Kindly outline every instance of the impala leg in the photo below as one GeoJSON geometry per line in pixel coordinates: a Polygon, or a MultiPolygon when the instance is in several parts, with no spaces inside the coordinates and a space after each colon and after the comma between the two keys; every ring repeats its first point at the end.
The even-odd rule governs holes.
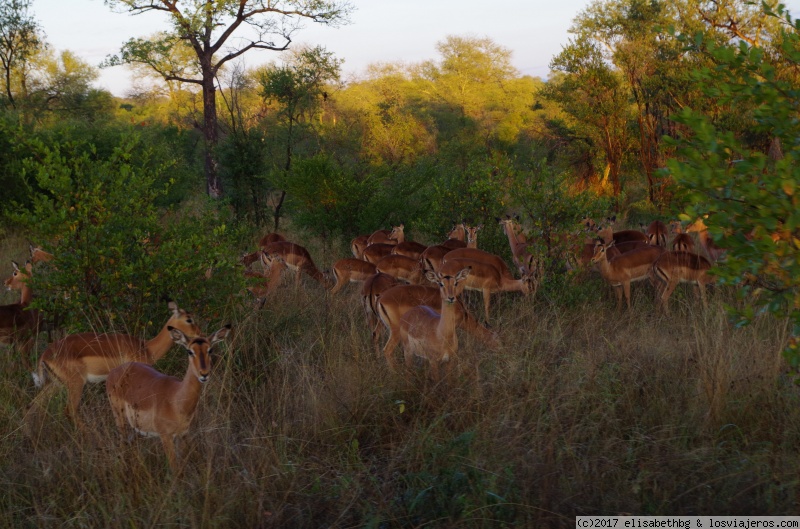
{"type": "Polygon", "coordinates": [[[613,286],[615,295],[617,302],[617,311],[620,311],[622,307],[622,301],[623,289],[622,285],[613,286]]]}
{"type": "Polygon", "coordinates": [[[174,438],[172,435],[166,434],[160,436],[161,440],[167,456],[169,464],[173,474],[177,473],[178,469],[174,438]]]}
{"type": "Polygon", "coordinates": [[[632,310],[631,309],[631,296],[630,291],[631,285],[630,281],[625,281],[627,282],[623,283],[623,288],[628,311],[632,310]]]}
{"type": "Polygon", "coordinates": [[[700,298],[704,309],[708,309],[708,305],[706,291],[706,286],[703,282],[699,282],[697,283],[698,293],[700,298]]]}
{"type": "MultiPolygon", "coordinates": [[[[398,338],[390,328],[388,339],[383,351],[387,364],[391,370],[394,370],[393,354],[396,347],[399,342],[398,338]]],[[[409,368],[413,363],[413,354],[405,350],[404,355],[406,364],[409,368]]]]}
{"type": "Polygon", "coordinates": [[[78,413],[79,405],[81,400],[83,388],[85,384],[82,378],[78,375],[71,375],[65,384],[68,394],[67,399],[66,415],[74,422],[77,427],[81,428],[83,425],[78,413]]]}
{"type": "Polygon", "coordinates": [[[679,281],[670,281],[668,285],[665,287],[661,297],[661,304],[666,314],[670,314],[669,303],[669,299],[672,293],[676,287],[679,281]]]}
{"type": "Polygon", "coordinates": [[[336,278],[336,282],[334,286],[331,291],[331,294],[335,294],[339,292],[343,287],[345,282],[340,280],[337,274],[336,278]]]}
{"type": "Polygon", "coordinates": [[[413,367],[414,359],[414,355],[412,351],[408,347],[404,347],[404,362],[406,370],[406,377],[409,377],[412,371],[413,367]]]}
{"type": "Polygon", "coordinates": [[[484,304],[486,322],[487,321],[489,320],[489,314],[491,295],[491,291],[487,289],[484,289],[483,292],[484,304]]]}

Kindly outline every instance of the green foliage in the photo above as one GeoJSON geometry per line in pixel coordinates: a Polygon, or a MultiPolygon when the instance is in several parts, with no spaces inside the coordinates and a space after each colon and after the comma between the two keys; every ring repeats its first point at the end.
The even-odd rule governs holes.
{"type": "Polygon", "coordinates": [[[543,160],[532,164],[526,171],[521,171],[515,180],[513,190],[509,195],[513,198],[514,210],[522,214],[522,224],[529,227],[532,234],[530,250],[545,260],[547,268],[551,270],[563,269],[566,259],[574,264],[576,251],[582,247],[585,237],[580,221],[587,216],[595,219],[605,217],[611,209],[611,197],[599,197],[591,192],[574,190],[569,185],[569,176],[564,173],[555,173],[543,160]]]}
{"type": "Polygon", "coordinates": [[[763,50],[741,43],[737,46],[717,45],[698,36],[696,45],[714,59],[717,66],[696,71],[695,80],[707,96],[733,108],[753,108],[747,136],[726,129],[708,114],[688,109],[676,118],[692,132],[690,136],[673,140],[681,157],[669,162],[669,171],[679,184],[687,187],[689,204],[685,218],[690,219],[709,214],[705,222],[714,240],[727,251],[727,258],[716,271],[721,283],[736,286],[749,303],[739,314],[746,323],[763,310],[790,319],[793,324],[792,359],[796,366],[800,361],[796,341],[800,334],[800,216],[797,190],[800,179],[800,125],[797,118],[800,95],[796,81],[776,64],[800,66],[800,35],[793,25],[781,44],[778,57],[772,58],[763,50]],[[752,148],[747,139],[754,134],[762,134],[773,139],[773,154],[752,148]]]}
{"type": "Polygon", "coordinates": [[[484,471],[472,461],[473,443],[475,439],[475,432],[466,432],[444,443],[429,442],[430,446],[422,449],[428,456],[422,469],[404,476],[403,481],[405,488],[397,504],[406,515],[412,527],[448,520],[449,524],[469,520],[479,512],[480,519],[491,520],[494,527],[502,527],[506,524],[512,525],[517,515],[513,506],[514,494],[513,471],[509,470],[505,476],[500,476],[484,471]]]}
{"type": "Polygon", "coordinates": [[[44,245],[56,256],[49,274],[34,275],[34,291],[51,294],[39,297],[34,304],[46,311],[61,314],[70,330],[101,320],[123,318],[128,324],[151,319],[163,313],[164,298],[175,299],[184,306],[193,306],[207,313],[218,308],[231,294],[239,291],[238,276],[232,274],[236,253],[229,245],[232,235],[227,223],[206,204],[165,224],[155,203],[167,190],[167,175],[174,165],[170,159],[159,159],[137,134],[120,136],[118,145],[106,150],[86,141],[57,142],[47,145],[39,139],[30,142],[34,155],[23,164],[24,174],[34,178],[41,192],[34,195],[31,208],[20,207],[11,219],[27,229],[35,241],[50,241],[44,245]],[[226,280],[204,280],[205,271],[212,265],[226,280]],[[187,288],[191,289],[191,299],[187,299],[187,288]]]}
{"type": "Polygon", "coordinates": [[[325,236],[340,235],[353,235],[353,229],[361,224],[359,218],[363,207],[374,194],[376,181],[372,179],[358,180],[328,157],[321,155],[299,160],[282,183],[288,194],[289,205],[293,220],[296,224],[314,233],[325,236]]]}

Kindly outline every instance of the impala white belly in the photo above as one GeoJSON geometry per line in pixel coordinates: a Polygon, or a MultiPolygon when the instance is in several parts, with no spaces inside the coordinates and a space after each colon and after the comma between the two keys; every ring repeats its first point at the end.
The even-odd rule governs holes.
{"type": "Polygon", "coordinates": [[[97,383],[104,382],[107,378],[107,374],[102,375],[98,375],[88,374],[86,377],[86,382],[91,383],[97,383]]]}

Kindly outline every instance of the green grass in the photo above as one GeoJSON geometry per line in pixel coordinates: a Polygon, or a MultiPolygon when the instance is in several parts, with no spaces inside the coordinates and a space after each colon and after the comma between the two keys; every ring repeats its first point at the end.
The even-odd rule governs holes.
{"type": "MultiPolygon", "coordinates": [[[[87,386],[80,410],[87,430],[77,432],[63,414],[64,391],[39,396],[14,354],[7,350],[0,387],[0,527],[503,527],[573,527],[575,515],[634,513],[682,515],[797,514],[800,431],[800,398],[779,354],[786,336],[782,323],[766,318],[739,330],[728,324],[723,308],[726,292],[712,291],[710,311],[703,312],[688,290],[675,293],[671,318],[655,314],[647,285],[634,285],[634,311],[618,315],[604,284],[591,276],[582,287],[563,285],[563,304],[558,290],[542,291],[535,301],[516,294],[494,295],[492,324],[504,343],[495,354],[461,332],[458,371],[446,388],[432,385],[423,366],[409,377],[390,374],[381,353],[373,352],[354,284],[334,298],[305,277],[299,290],[288,280],[258,313],[242,303],[215,321],[199,320],[208,333],[230,320],[237,332],[221,350],[190,431],[179,445],[183,472],[172,476],[159,440],[142,438],[124,444],[115,429],[102,384],[87,386]]],[[[186,356],[176,346],[156,367],[181,377],[186,367],[186,356]]],[[[21,239],[1,244],[0,263],[25,256],[21,239]]],[[[482,316],[480,297],[468,296],[475,315],[482,316]]],[[[333,255],[317,264],[329,268],[333,255]]]]}

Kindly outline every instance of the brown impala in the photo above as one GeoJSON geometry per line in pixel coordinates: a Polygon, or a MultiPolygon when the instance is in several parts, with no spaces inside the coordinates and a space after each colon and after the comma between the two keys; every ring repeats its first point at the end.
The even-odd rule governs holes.
{"type": "Polygon", "coordinates": [[[208,337],[199,336],[189,337],[179,329],[171,327],[167,328],[173,341],[186,349],[189,355],[189,364],[182,380],[159,372],[146,363],[130,362],[117,367],[110,372],[106,381],[106,390],[117,427],[123,439],[127,424],[134,431],[142,435],[160,437],[173,472],[178,470],[174,439],[187,431],[194,416],[203,385],[209,378],[211,367],[211,351],[213,346],[226,338],[232,326],[227,325],[208,337]]]}
{"type": "Polygon", "coordinates": [[[464,289],[466,279],[470,273],[470,269],[466,268],[453,275],[430,271],[426,272],[428,279],[438,285],[441,302],[441,314],[428,306],[418,306],[411,309],[401,317],[399,329],[399,339],[403,346],[406,369],[411,370],[415,356],[426,359],[430,363],[432,379],[438,382],[443,376],[448,374],[457,361],[458,341],[455,330],[457,319],[457,309],[458,297],[464,289]]]}
{"type": "Polygon", "coordinates": [[[648,278],[653,264],[665,250],[658,246],[648,246],[631,251],[609,259],[607,251],[615,244],[613,240],[604,244],[598,244],[595,249],[595,253],[592,259],[592,263],[597,265],[602,276],[614,289],[617,300],[617,310],[621,309],[622,303],[622,294],[624,293],[628,309],[630,309],[630,283],[648,278]]]}
{"type": "Polygon", "coordinates": [[[81,333],[69,335],[62,339],[49,345],[40,358],[38,372],[34,374],[34,381],[37,387],[43,387],[50,375],[66,387],[68,394],[66,413],[77,425],[82,425],[77,413],[84,385],[88,382],[95,383],[104,381],[112,369],[124,363],[134,361],[151,364],[162,358],[172,345],[172,339],[168,327],[178,328],[190,336],[197,336],[202,333],[190,314],[179,308],[176,303],[170,302],[168,306],[172,313],[166,324],[156,336],[148,341],[125,334],[113,334],[81,333]]]}

